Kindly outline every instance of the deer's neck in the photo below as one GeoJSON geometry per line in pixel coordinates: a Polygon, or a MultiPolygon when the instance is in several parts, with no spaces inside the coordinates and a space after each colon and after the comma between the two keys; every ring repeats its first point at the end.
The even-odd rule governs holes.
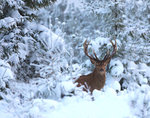
{"type": "Polygon", "coordinates": [[[106,77],[105,72],[106,71],[103,72],[97,71],[96,68],[93,72],[93,79],[97,79],[105,81],[105,75],[106,77]]]}
{"type": "Polygon", "coordinates": [[[105,72],[101,73],[103,72],[99,72],[96,70],[94,70],[92,74],[91,81],[90,79],[90,84],[89,84],[91,88],[90,87],[90,91],[93,91],[95,89],[99,90],[103,88],[105,84],[105,72]]]}

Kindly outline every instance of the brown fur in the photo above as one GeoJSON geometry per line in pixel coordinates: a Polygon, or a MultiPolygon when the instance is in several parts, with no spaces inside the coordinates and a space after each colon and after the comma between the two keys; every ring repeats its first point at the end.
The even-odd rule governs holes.
{"type": "Polygon", "coordinates": [[[106,78],[105,75],[105,66],[97,66],[92,73],[91,73],[87,75],[83,75],[78,78],[75,82],[78,83],[77,86],[78,87],[82,86],[82,85],[84,86],[83,90],[87,92],[89,89],[91,93],[92,93],[94,89],[100,90],[104,87],[106,78]]]}

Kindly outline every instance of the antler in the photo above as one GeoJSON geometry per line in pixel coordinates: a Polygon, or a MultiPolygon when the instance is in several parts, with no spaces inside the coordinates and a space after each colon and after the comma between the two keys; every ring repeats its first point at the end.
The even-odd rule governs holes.
{"type": "Polygon", "coordinates": [[[116,54],[117,48],[117,43],[115,38],[115,44],[111,41],[113,40],[110,41],[113,47],[113,50],[111,56],[109,51],[107,51],[107,53],[104,58],[103,61],[104,64],[105,62],[108,63],[109,63],[109,62],[114,55],[116,54]]]}
{"type": "Polygon", "coordinates": [[[99,60],[94,50],[93,51],[94,57],[92,54],[91,57],[88,53],[88,49],[87,51],[88,47],[88,46],[90,42],[86,42],[88,41],[86,40],[83,45],[84,47],[84,51],[86,55],[87,56],[88,56],[93,64],[100,63],[104,63],[105,65],[109,63],[111,59],[115,54],[117,50],[117,44],[115,39],[115,44],[111,41],[113,40],[110,41],[113,47],[113,51],[111,55],[110,54],[109,49],[107,52],[103,60],[99,60]]]}
{"type": "Polygon", "coordinates": [[[88,49],[88,46],[90,42],[87,42],[87,40],[84,43],[83,45],[84,46],[84,51],[87,57],[88,56],[93,64],[95,64],[97,61],[100,61],[98,58],[94,50],[93,50],[94,56],[92,55],[91,56],[89,55],[87,50],[88,49]],[[95,56],[95,57],[94,57],[95,56]]]}

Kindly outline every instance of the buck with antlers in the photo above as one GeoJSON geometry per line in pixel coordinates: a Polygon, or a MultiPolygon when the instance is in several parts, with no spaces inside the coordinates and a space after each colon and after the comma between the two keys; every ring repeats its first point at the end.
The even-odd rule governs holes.
{"type": "Polygon", "coordinates": [[[115,55],[117,48],[116,40],[115,39],[115,44],[111,41],[110,41],[113,47],[113,50],[111,56],[109,51],[108,50],[103,60],[99,60],[94,50],[93,49],[94,57],[92,54],[91,56],[89,55],[87,50],[88,50],[89,41],[88,43],[87,40],[84,42],[84,52],[89,58],[91,62],[91,63],[95,65],[95,68],[93,72],[87,75],[83,75],[78,78],[75,82],[75,83],[79,83],[77,85],[77,87],[79,87],[83,85],[83,90],[87,92],[88,90],[92,93],[94,89],[100,90],[101,89],[104,87],[106,79],[106,69],[105,69],[107,65],[110,61],[113,56],[115,55]]]}

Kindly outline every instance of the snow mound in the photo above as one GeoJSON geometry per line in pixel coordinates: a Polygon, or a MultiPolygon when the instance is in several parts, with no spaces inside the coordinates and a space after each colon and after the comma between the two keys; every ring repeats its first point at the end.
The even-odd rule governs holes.
{"type": "Polygon", "coordinates": [[[118,60],[112,60],[110,64],[111,72],[112,77],[113,76],[117,76],[117,77],[123,74],[124,68],[122,62],[118,60]]]}
{"type": "Polygon", "coordinates": [[[94,98],[95,100],[93,101],[89,99],[84,99],[79,96],[68,97],[64,98],[61,102],[49,100],[41,100],[39,99],[34,101],[33,107],[31,110],[32,116],[33,116],[37,118],[43,117],[41,118],[112,118],[112,116],[115,118],[122,118],[130,116],[130,111],[128,104],[126,100],[126,96],[125,95],[119,96],[112,90],[114,89],[110,89],[105,92],[106,93],[99,91],[95,91],[94,94],[94,98]]]}
{"type": "Polygon", "coordinates": [[[134,70],[138,68],[138,67],[133,61],[129,61],[131,62],[128,62],[128,67],[127,68],[130,72],[130,70],[134,70]]]}
{"type": "Polygon", "coordinates": [[[2,86],[2,88],[6,86],[6,84],[4,84],[10,80],[14,80],[14,75],[12,71],[11,72],[11,68],[10,65],[6,62],[2,60],[0,60],[0,89],[2,86]]]}

